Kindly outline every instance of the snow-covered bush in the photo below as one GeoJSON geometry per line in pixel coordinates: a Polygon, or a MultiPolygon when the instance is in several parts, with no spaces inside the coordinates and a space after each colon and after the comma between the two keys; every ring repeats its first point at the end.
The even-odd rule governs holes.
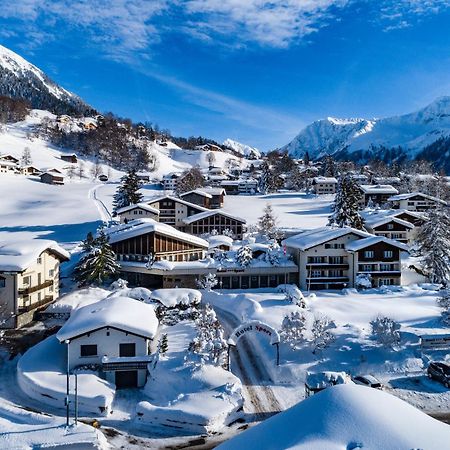
{"type": "Polygon", "coordinates": [[[110,289],[114,291],[116,290],[125,289],[128,287],[128,281],[124,280],[119,278],[110,285],[110,289]]]}
{"type": "Polygon", "coordinates": [[[313,348],[313,353],[316,353],[317,350],[322,350],[326,348],[335,341],[335,335],[329,330],[336,328],[335,322],[327,317],[323,316],[315,317],[313,322],[311,331],[312,335],[311,343],[313,348]]]}
{"type": "Polygon", "coordinates": [[[288,301],[300,307],[301,308],[306,308],[306,303],[303,295],[299,288],[295,285],[292,285],[289,284],[285,285],[281,285],[278,287],[278,291],[281,291],[285,293],[286,299],[288,301]]]}
{"type": "Polygon", "coordinates": [[[401,325],[392,319],[388,317],[379,317],[374,320],[370,322],[372,329],[372,334],[379,344],[383,346],[388,348],[392,348],[396,346],[400,343],[400,331],[401,325]]]}
{"type": "Polygon", "coordinates": [[[196,336],[189,346],[191,363],[197,365],[212,364],[218,366],[225,366],[227,362],[227,355],[228,345],[224,336],[224,331],[212,307],[207,303],[204,308],[200,312],[199,318],[195,321],[197,332],[196,336]]]}
{"type": "Polygon", "coordinates": [[[214,248],[213,258],[217,263],[222,264],[226,261],[227,257],[227,252],[224,251],[224,250],[216,248],[215,250],[214,248]]]}
{"type": "Polygon", "coordinates": [[[236,253],[236,260],[239,265],[243,267],[249,266],[253,258],[252,251],[250,247],[246,245],[239,248],[236,253]]]}
{"type": "Polygon", "coordinates": [[[230,238],[234,239],[234,234],[232,230],[228,228],[227,228],[223,230],[221,234],[224,236],[230,237],[230,238]]]}
{"type": "Polygon", "coordinates": [[[266,253],[265,254],[265,261],[275,266],[280,264],[280,248],[277,242],[273,241],[274,242],[271,242],[266,253]]]}
{"type": "Polygon", "coordinates": [[[441,308],[448,309],[450,309],[450,290],[446,289],[441,291],[439,296],[436,300],[438,304],[441,308]]]}
{"type": "Polygon", "coordinates": [[[218,282],[217,278],[215,274],[210,273],[206,275],[197,280],[197,285],[200,289],[204,289],[208,291],[210,291],[216,286],[217,286],[218,282]]]}
{"type": "Polygon", "coordinates": [[[306,318],[302,313],[298,312],[293,312],[284,317],[280,331],[280,335],[283,341],[289,344],[292,349],[297,349],[301,343],[305,341],[304,334],[306,327],[306,318]]]}
{"type": "Polygon", "coordinates": [[[369,274],[359,273],[361,274],[357,274],[355,281],[356,288],[360,290],[368,289],[372,288],[372,278],[370,274],[369,274]]]}

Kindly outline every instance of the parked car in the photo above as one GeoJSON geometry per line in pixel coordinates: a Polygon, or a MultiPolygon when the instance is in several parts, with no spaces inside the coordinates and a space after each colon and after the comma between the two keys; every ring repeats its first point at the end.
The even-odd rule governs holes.
{"type": "Polygon", "coordinates": [[[450,365],[446,363],[442,362],[436,362],[434,361],[429,364],[427,371],[427,374],[429,378],[433,379],[440,382],[446,386],[446,387],[450,388],[450,365]]]}
{"type": "Polygon", "coordinates": [[[109,181],[108,180],[108,176],[103,174],[99,175],[98,179],[103,182],[109,181]]]}
{"type": "Polygon", "coordinates": [[[384,388],[382,384],[378,379],[371,375],[360,375],[352,377],[353,382],[356,384],[367,386],[373,388],[380,389],[384,388]]]}

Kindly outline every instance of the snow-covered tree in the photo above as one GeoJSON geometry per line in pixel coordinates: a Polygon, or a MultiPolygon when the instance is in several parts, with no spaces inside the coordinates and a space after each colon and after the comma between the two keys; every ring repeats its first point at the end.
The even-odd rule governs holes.
{"type": "Polygon", "coordinates": [[[278,239],[281,237],[281,233],[277,226],[277,220],[273,211],[271,204],[267,204],[264,209],[262,216],[258,220],[258,229],[259,233],[271,239],[278,239]]]}
{"type": "Polygon", "coordinates": [[[85,172],[85,169],[83,161],[79,161],[77,168],[77,173],[79,177],[80,181],[83,177],[85,172]]]}
{"type": "Polygon", "coordinates": [[[197,285],[200,289],[204,289],[208,291],[211,291],[216,285],[217,287],[218,281],[216,275],[211,273],[209,273],[197,280],[197,285]]]}
{"type": "Polygon", "coordinates": [[[311,343],[313,348],[313,353],[315,353],[326,348],[335,341],[335,336],[330,330],[336,328],[335,322],[327,317],[323,316],[315,317],[313,322],[311,331],[312,337],[311,343]]]}
{"type": "Polygon", "coordinates": [[[424,269],[428,276],[431,282],[446,285],[450,279],[450,217],[448,211],[443,206],[429,211],[429,220],[424,223],[421,228],[417,237],[417,241],[422,257],[422,262],[424,269]]]}
{"type": "Polygon", "coordinates": [[[284,342],[288,343],[293,349],[298,349],[299,346],[304,342],[305,338],[304,334],[306,330],[306,319],[304,315],[299,312],[292,312],[284,317],[281,328],[280,332],[280,336],[284,342]]]}
{"type": "Polygon", "coordinates": [[[329,219],[329,225],[334,225],[340,227],[346,227],[346,226],[362,230],[364,222],[359,213],[359,203],[362,195],[356,182],[350,174],[347,174],[339,179],[334,204],[332,208],[333,212],[329,219]]]}
{"type": "Polygon", "coordinates": [[[374,320],[370,322],[372,329],[372,334],[375,339],[383,346],[388,348],[392,348],[396,346],[400,343],[400,333],[399,331],[401,327],[399,323],[388,317],[379,317],[374,320]]]}
{"type": "Polygon", "coordinates": [[[119,290],[126,289],[128,286],[128,281],[120,278],[111,283],[110,288],[110,289],[114,291],[119,290]]]}
{"type": "Polygon", "coordinates": [[[159,352],[162,356],[163,355],[168,351],[168,337],[167,333],[163,333],[159,342],[159,352]]]}
{"type": "Polygon", "coordinates": [[[118,209],[134,204],[138,203],[142,200],[143,196],[139,191],[141,184],[139,179],[134,169],[131,169],[126,175],[121,178],[121,185],[117,189],[114,198],[113,203],[114,213],[116,213],[118,209]]]}
{"type": "Polygon", "coordinates": [[[448,309],[450,309],[450,289],[445,289],[441,291],[440,292],[438,297],[436,300],[438,304],[441,308],[448,309]]]}
{"type": "Polygon", "coordinates": [[[234,234],[232,230],[228,228],[227,228],[223,230],[221,234],[224,236],[230,237],[230,238],[234,239],[234,234]]]}
{"type": "Polygon", "coordinates": [[[224,251],[224,250],[217,248],[215,250],[214,248],[213,259],[216,261],[220,264],[222,264],[226,261],[227,257],[227,252],[224,251]]]}
{"type": "Polygon", "coordinates": [[[206,157],[209,167],[213,167],[216,161],[216,158],[214,153],[213,152],[209,152],[206,156],[206,157]]]}
{"type": "Polygon", "coordinates": [[[372,288],[372,278],[370,274],[362,273],[358,274],[357,275],[355,281],[355,285],[357,289],[361,290],[368,289],[372,288]]]}
{"type": "Polygon", "coordinates": [[[265,194],[275,192],[279,189],[283,187],[284,183],[281,177],[275,171],[268,162],[264,162],[261,167],[261,174],[259,178],[259,191],[265,194]]]}
{"type": "Polygon", "coordinates": [[[277,242],[273,241],[269,246],[265,254],[265,261],[271,264],[272,265],[279,265],[280,261],[280,248],[277,242]]]}
{"type": "Polygon", "coordinates": [[[204,308],[200,312],[199,318],[195,321],[197,332],[196,336],[189,346],[191,353],[197,357],[200,365],[208,363],[223,367],[226,363],[226,358],[228,346],[224,336],[224,331],[217,317],[215,312],[209,304],[206,304],[204,308]]]}
{"type": "Polygon", "coordinates": [[[28,166],[32,164],[31,151],[29,147],[25,147],[22,154],[20,162],[22,166],[28,166]]]}
{"type": "Polygon", "coordinates": [[[176,190],[176,194],[179,195],[196,189],[202,187],[205,183],[205,179],[202,174],[200,168],[196,167],[191,168],[191,169],[184,171],[180,177],[177,182],[176,190]]]}
{"type": "Polygon", "coordinates": [[[441,320],[443,324],[447,327],[450,327],[450,308],[443,311],[442,310],[441,316],[441,320]]]}
{"type": "Polygon", "coordinates": [[[337,166],[332,156],[328,155],[324,157],[323,162],[323,175],[326,177],[333,177],[337,176],[337,166]]]}
{"type": "Polygon", "coordinates": [[[83,255],[74,270],[74,279],[82,286],[93,284],[94,285],[100,285],[118,275],[120,271],[120,267],[116,260],[116,256],[109,243],[106,235],[103,230],[100,230],[98,236],[91,245],[91,249],[83,255]]]}
{"type": "Polygon", "coordinates": [[[237,250],[236,255],[236,260],[239,265],[243,267],[249,266],[253,258],[252,252],[251,248],[247,245],[244,245],[237,250]]]}
{"type": "Polygon", "coordinates": [[[90,172],[91,175],[93,179],[94,179],[98,178],[102,173],[103,175],[103,170],[101,165],[98,159],[97,159],[94,165],[91,167],[90,172]]]}
{"type": "Polygon", "coordinates": [[[301,308],[306,308],[306,303],[302,293],[301,292],[299,288],[295,285],[284,285],[285,294],[286,296],[286,300],[297,306],[301,308]]]}

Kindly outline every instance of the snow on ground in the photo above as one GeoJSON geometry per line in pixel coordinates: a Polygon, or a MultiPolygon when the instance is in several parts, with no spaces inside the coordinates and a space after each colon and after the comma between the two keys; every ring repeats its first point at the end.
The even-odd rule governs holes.
{"type": "Polygon", "coordinates": [[[234,421],[238,416],[237,411],[242,407],[241,386],[240,380],[232,374],[219,367],[208,365],[198,368],[185,364],[184,358],[188,347],[195,335],[195,329],[193,323],[184,321],[172,326],[166,326],[162,329],[162,333],[167,333],[169,348],[167,355],[163,357],[157,362],[156,366],[150,367],[150,376],[144,389],[148,400],[141,401],[137,407],[137,421],[140,427],[146,429],[157,427],[165,427],[167,432],[177,434],[181,432],[195,434],[218,431],[225,425],[234,421]]]}
{"type": "MultiPolygon", "coordinates": [[[[311,339],[310,327],[314,317],[326,316],[336,322],[336,328],[332,331],[337,340],[328,348],[313,355],[310,343],[304,342],[298,350],[293,350],[285,343],[280,344],[281,364],[278,368],[273,365],[274,356],[264,339],[255,339],[255,351],[262,352],[267,362],[267,367],[276,385],[296,385],[302,390],[307,371],[344,371],[352,375],[372,374],[388,385],[390,391],[418,407],[431,412],[448,412],[450,408],[450,391],[438,383],[427,379],[425,370],[429,359],[443,357],[437,354],[421,355],[419,341],[421,334],[448,333],[439,320],[440,310],[436,303],[436,292],[415,286],[401,288],[382,289],[359,292],[355,290],[335,291],[320,291],[305,297],[307,308],[306,313],[308,328],[306,338],[311,339]],[[372,339],[370,321],[380,316],[389,316],[401,324],[401,343],[398,349],[392,350],[382,348],[372,339]]],[[[228,291],[204,293],[202,302],[209,302],[215,306],[232,314],[240,321],[259,320],[280,331],[284,316],[294,311],[305,311],[287,301],[284,294],[267,288],[253,291],[228,291]]]]}
{"type": "Polygon", "coordinates": [[[389,450],[420,448],[430,450],[439,450],[447,448],[450,440],[450,427],[426,415],[391,395],[378,390],[356,385],[342,385],[329,388],[321,392],[223,444],[217,448],[225,450],[240,449],[250,450],[254,449],[279,450],[287,449],[328,450],[355,449],[362,448],[370,450],[382,449],[389,450]]]}
{"type": "Polygon", "coordinates": [[[174,307],[178,305],[189,305],[196,304],[200,303],[202,296],[200,291],[194,289],[182,288],[174,288],[170,289],[158,289],[154,291],[151,295],[150,300],[158,302],[169,308],[174,307]]]}

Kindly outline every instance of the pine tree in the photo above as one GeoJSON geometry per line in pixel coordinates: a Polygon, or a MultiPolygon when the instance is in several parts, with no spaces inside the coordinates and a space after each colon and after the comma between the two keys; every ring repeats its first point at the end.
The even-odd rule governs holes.
{"type": "Polygon", "coordinates": [[[448,210],[443,207],[439,207],[429,211],[429,220],[424,223],[421,228],[417,237],[417,241],[422,255],[422,263],[425,270],[428,274],[430,281],[434,283],[439,283],[446,285],[450,279],[450,219],[448,210]]]}
{"type": "Polygon", "coordinates": [[[349,173],[339,179],[335,200],[333,207],[333,213],[329,218],[329,225],[334,225],[340,227],[351,227],[362,231],[364,222],[359,213],[359,204],[361,197],[361,193],[357,184],[349,173]]]}
{"type": "Polygon", "coordinates": [[[284,183],[280,176],[273,169],[268,162],[264,162],[261,167],[261,174],[259,180],[259,185],[258,187],[260,192],[264,194],[275,192],[279,189],[283,187],[284,183]]]}
{"type": "Polygon", "coordinates": [[[323,172],[325,177],[335,177],[337,174],[337,167],[335,162],[332,156],[330,155],[326,155],[323,161],[323,172]]]}
{"type": "Polygon", "coordinates": [[[274,214],[272,206],[268,203],[263,210],[263,214],[258,220],[258,229],[259,233],[271,239],[277,239],[281,237],[281,234],[277,226],[277,220],[274,214]]]}
{"type": "Polygon", "coordinates": [[[143,196],[139,191],[141,184],[139,179],[137,176],[136,172],[133,168],[126,175],[121,178],[121,184],[118,188],[114,196],[113,205],[113,210],[115,214],[119,209],[130,205],[139,203],[142,200],[143,196]]]}
{"type": "Polygon", "coordinates": [[[308,151],[305,151],[303,159],[303,162],[305,166],[309,166],[310,162],[310,156],[308,151]]]}
{"type": "Polygon", "coordinates": [[[83,242],[82,244],[82,248],[84,252],[90,252],[93,248],[95,245],[95,239],[92,232],[89,231],[87,234],[86,238],[83,242]]]}
{"type": "Polygon", "coordinates": [[[253,258],[252,251],[250,247],[246,245],[239,248],[236,253],[236,260],[241,267],[244,267],[249,266],[253,258]]]}
{"type": "Polygon", "coordinates": [[[165,333],[164,333],[161,338],[159,344],[159,351],[161,355],[164,355],[168,350],[168,335],[165,333]]]}
{"type": "MultiPolygon", "coordinates": [[[[74,279],[78,282],[80,286],[91,285],[100,285],[118,275],[120,270],[120,267],[116,260],[116,256],[109,243],[106,235],[102,229],[98,235],[90,245],[91,249],[83,255],[74,270],[74,279]]],[[[87,242],[88,238],[84,241],[87,242]]]]}
{"type": "Polygon", "coordinates": [[[28,166],[32,164],[31,151],[29,147],[25,147],[22,154],[21,161],[21,165],[24,166],[28,166]]]}

